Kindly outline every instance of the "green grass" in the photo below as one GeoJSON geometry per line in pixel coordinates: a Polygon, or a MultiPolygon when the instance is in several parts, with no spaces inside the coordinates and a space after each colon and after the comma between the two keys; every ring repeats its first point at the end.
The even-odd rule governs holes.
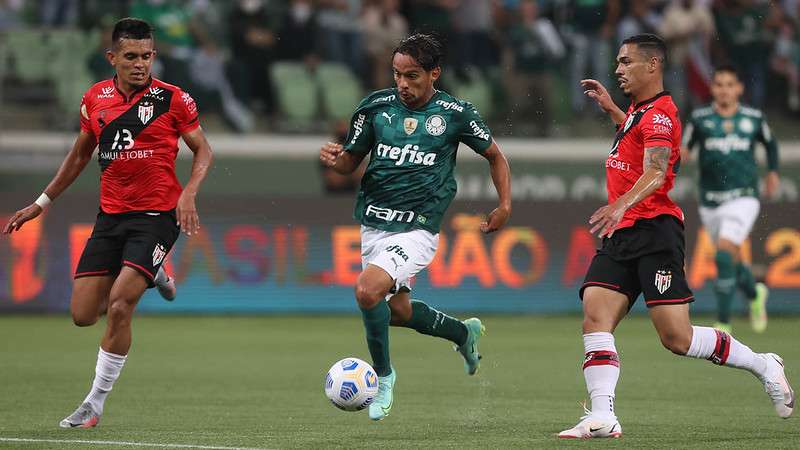
{"type": "MultiPolygon", "coordinates": [[[[398,373],[394,407],[388,419],[372,424],[365,413],[344,413],[330,405],[322,392],[325,372],[333,362],[348,355],[369,360],[359,319],[354,317],[137,317],[134,322],[134,344],[126,367],[110,395],[99,427],[89,430],[60,430],[57,422],[76,407],[90,386],[102,326],[79,329],[66,317],[0,316],[0,438],[109,440],[154,443],[280,448],[571,448],[585,446],[640,448],[797,448],[800,444],[798,419],[780,420],[758,382],[748,373],[676,356],[662,349],[647,317],[631,317],[617,331],[617,344],[623,366],[616,404],[625,435],[621,440],[593,442],[558,441],[553,434],[574,424],[583,412],[578,403],[586,394],[579,365],[583,356],[578,317],[486,316],[487,333],[480,347],[485,356],[481,372],[475,378],[464,375],[461,360],[449,344],[405,329],[391,330],[392,359],[398,373]]],[[[800,383],[800,351],[797,318],[772,319],[767,334],[755,336],[742,321],[734,324],[739,338],[757,351],[775,351],[786,358],[790,378],[800,383]]],[[[125,448],[76,444],[0,442],[1,448],[125,448]]]]}

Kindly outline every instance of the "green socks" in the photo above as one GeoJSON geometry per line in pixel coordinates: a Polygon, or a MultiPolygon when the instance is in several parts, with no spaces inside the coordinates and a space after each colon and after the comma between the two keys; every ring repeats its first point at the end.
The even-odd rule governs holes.
{"type": "Polygon", "coordinates": [[[466,326],[459,320],[449,316],[429,306],[423,302],[418,300],[411,300],[412,314],[410,319],[403,327],[411,328],[422,334],[443,338],[448,340],[460,346],[466,342],[468,332],[466,326]]]}
{"type": "Polygon", "coordinates": [[[389,326],[391,313],[387,302],[381,300],[372,309],[361,309],[366,335],[367,344],[372,360],[374,369],[379,377],[387,376],[391,373],[391,369],[389,353],[389,326]]]}
{"type": "Polygon", "coordinates": [[[751,300],[756,297],[755,280],[749,266],[748,266],[740,262],[736,266],[736,275],[737,285],[742,291],[747,299],[751,300]]]}
{"type": "Polygon", "coordinates": [[[726,251],[717,251],[715,260],[718,274],[714,290],[717,297],[718,305],[718,321],[726,324],[730,323],[731,305],[735,291],[737,278],[736,269],[732,255],[726,251]]]}

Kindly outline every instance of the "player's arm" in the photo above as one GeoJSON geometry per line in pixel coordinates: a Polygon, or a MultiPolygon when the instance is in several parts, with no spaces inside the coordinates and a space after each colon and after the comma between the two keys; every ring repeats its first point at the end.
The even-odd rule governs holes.
{"type": "Polygon", "coordinates": [[[615,125],[621,125],[626,119],[626,115],[614,102],[607,90],[599,81],[591,79],[585,79],[580,82],[582,87],[585,89],[584,94],[596,101],[601,108],[608,114],[615,125]]]}
{"type": "Polygon", "coordinates": [[[201,184],[205,178],[212,162],[213,156],[210,146],[201,128],[197,127],[180,135],[194,155],[193,160],[191,174],[189,180],[186,184],[179,198],[176,210],[178,224],[187,235],[191,235],[198,232],[199,228],[199,217],[197,212],[195,200],[201,184]]]}
{"type": "Polygon", "coordinates": [[[491,177],[499,198],[499,205],[488,216],[485,222],[481,223],[480,228],[483,233],[490,233],[496,231],[504,226],[511,214],[511,182],[510,167],[506,158],[494,140],[493,139],[491,144],[481,155],[489,161],[491,177]]]}
{"type": "Polygon", "coordinates": [[[631,189],[621,196],[613,203],[597,210],[590,218],[589,223],[594,225],[589,232],[593,234],[599,230],[599,237],[607,236],[611,237],[615,228],[622,219],[626,211],[650,195],[663,185],[666,178],[672,148],[667,146],[644,148],[643,173],[631,189]]]}
{"type": "Polygon", "coordinates": [[[779,160],[779,155],[777,142],[770,130],[765,119],[762,119],[762,123],[761,130],[758,136],[759,141],[764,145],[766,151],[768,172],[765,181],[766,194],[770,198],[776,198],[780,185],[780,180],[778,172],[779,160]]]}
{"type": "Polygon", "coordinates": [[[681,147],[681,161],[687,161],[690,159],[691,153],[697,142],[696,130],[693,121],[690,120],[687,124],[683,131],[683,139],[681,147]]]}
{"type": "Polygon", "coordinates": [[[85,131],[81,131],[78,136],[72,148],[65,158],[57,172],[40,197],[33,203],[14,214],[3,229],[4,235],[19,230],[25,222],[33,219],[42,213],[43,209],[64,192],[74,181],[86,166],[90,160],[96,144],[95,136],[85,131]]]}
{"type": "Polygon", "coordinates": [[[320,150],[320,159],[326,166],[331,168],[338,173],[347,175],[353,173],[360,165],[367,153],[356,153],[344,151],[344,147],[340,144],[328,142],[320,150]]]}

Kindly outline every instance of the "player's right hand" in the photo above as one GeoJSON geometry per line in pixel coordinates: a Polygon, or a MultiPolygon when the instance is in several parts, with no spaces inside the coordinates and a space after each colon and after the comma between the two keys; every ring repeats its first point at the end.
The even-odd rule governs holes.
{"type": "Polygon", "coordinates": [[[35,218],[41,214],[43,210],[39,205],[33,203],[25,208],[16,212],[9,220],[3,230],[3,234],[9,234],[14,231],[18,231],[24,223],[35,218]]]}
{"type": "Polygon", "coordinates": [[[320,152],[320,159],[324,165],[330,167],[334,166],[338,157],[343,151],[343,145],[329,142],[321,147],[320,152]]]}
{"type": "Polygon", "coordinates": [[[580,81],[581,86],[585,89],[584,94],[595,100],[602,109],[607,112],[613,109],[614,103],[606,88],[599,81],[592,79],[585,79],[580,81]]]}

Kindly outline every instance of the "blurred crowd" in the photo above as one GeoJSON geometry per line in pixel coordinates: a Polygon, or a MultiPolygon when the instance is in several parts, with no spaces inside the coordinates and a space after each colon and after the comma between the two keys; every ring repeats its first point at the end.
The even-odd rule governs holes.
{"type": "MultiPolygon", "coordinates": [[[[746,83],[746,102],[758,108],[768,107],[796,114],[800,108],[800,32],[800,0],[347,0],[0,0],[0,32],[13,33],[15,29],[65,27],[103,30],[97,50],[108,48],[109,28],[119,17],[136,16],[153,24],[159,55],[156,73],[166,81],[185,86],[203,103],[222,112],[232,127],[243,132],[251,129],[256,118],[277,115],[274,84],[265,81],[276,61],[298,61],[312,71],[322,61],[341,62],[351,70],[365,91],[391,86],[390,55],[398,40],[412,31],[435,32],[447,42],[446,70],[456,81],[476,73],[491,83],[495,109],[495,120],[513,122],[516,118],[539,124],[534,133],[548,135],[555,109],[574,117],[597,112],[595,107],[587,103],[577,81],[590,76],[609,86],[613,84],[614,59],[621,39],[645,31],[663,36],[670,47],[667,84],[683,111],[707,101],[710,75],[714,64],[732,64],[746,83]]],[[[112,75],[99,50],[88,64],[97,79],[112,75]]]]}

